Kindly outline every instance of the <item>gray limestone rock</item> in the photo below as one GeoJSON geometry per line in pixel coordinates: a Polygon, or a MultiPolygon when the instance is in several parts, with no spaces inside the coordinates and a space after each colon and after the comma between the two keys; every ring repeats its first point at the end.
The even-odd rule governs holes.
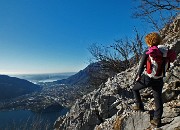
{"type": "Polygon", "coordinates": [[[180,130],[180,116],[176,117],[175,117],[172,122],[162,127],[163,130],[180,130]]]}
{"type": "MultiPolygon", "coordinates": [[[[138,66],[135,66],[124,71],[108,79],[108,81],[97,89],[77,100],[68,113],[63,118],[58,118],[54,125],[56,130],[151,130],[150,119],[150,114],[147,112],[154,109],[154,100],[150,89],[146,89],[141,92],[145,108],[148,111],[142,112],[134,112],[131,107],[134,102],[133,96],[131,90],[133,86],[135,77],[137,72],[138,66]]],[[[173,23],[169,25],[161,31],[162,36],[164,37],[163,42],[168,46],[175,49],[178,55],[177,60],[172,64],[165,82],[166,83],[163,89],[164,111],[162,120],[163,124],[162,129],[165,130],[180,130],[180,81],[179,77],[180,73],[180,49],[179,45],[180,37],[179,17],[173,23]]]]}

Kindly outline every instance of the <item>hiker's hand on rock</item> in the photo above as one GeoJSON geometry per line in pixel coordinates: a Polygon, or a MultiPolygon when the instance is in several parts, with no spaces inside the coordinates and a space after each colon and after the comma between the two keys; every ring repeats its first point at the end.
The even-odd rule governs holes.
{"type": "Polygon", "coordinates": [[[136,81],[139,81],[141,77],[139,75],[136,79],[136,81]]]}

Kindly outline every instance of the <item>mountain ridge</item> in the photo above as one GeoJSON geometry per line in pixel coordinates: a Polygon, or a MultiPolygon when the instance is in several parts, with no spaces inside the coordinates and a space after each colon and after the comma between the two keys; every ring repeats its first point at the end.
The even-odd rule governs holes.
{"type": "Polygon", "coordinates": [[[41,89],[40,86],[34,84],[26,80],[17,78],[15,77],[11,77],[7,75],[0,75],[0,93],[1,91],[0,99],[8,99],[13,98],[26,94],[36,91],[37,91],[41,89]]]}
{"type": "Polygon", "coordinates": [[[92,63],[85,68],[86,69],[81,70],[77,73],[69,77],[69,78],[56,81],[53,83],[61,84],[78,85],[83,85],[87,86],[88,85],[92,85],[92,83],[96,80],[95,86],[99,85],[98,86],[102,83],[106,81],[108,79],[109,75],[113,75],[116,73],[112,71],[111,72],[107,71],[106,70],[102,68],[102,66],[101,62],[94,62],[96,63],[92,63]],[[98,78],[99,75],[101,75],[101,79],[98,78]]]}

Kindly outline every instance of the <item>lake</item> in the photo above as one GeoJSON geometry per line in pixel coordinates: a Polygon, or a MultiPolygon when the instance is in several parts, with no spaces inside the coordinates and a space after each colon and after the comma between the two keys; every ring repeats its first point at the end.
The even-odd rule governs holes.
{"type": "Polygon", "coordinates": [[[16,77],[22,79],[28,80],[29,81],[35,83],[44,82],[42,83],[57,81],[57,80],[66,79],[71,76],[75,74],[75,72],[69,72],[65,73],[59,73],[43,74],[23,74],[15,75],[11,75],[9,76],[16,77]]]}
{"type": "Polygon", "coordinates": [[[58,112],[44,113],[35,113],[28,110],[22,110],[4,111],[0,111],[0,130],[33,130],[31,129],[36,130],[53,130],[53,125],[56,119],[61,115],[65,115],[69,110],[68,109],[64,109],[58,112]]]}

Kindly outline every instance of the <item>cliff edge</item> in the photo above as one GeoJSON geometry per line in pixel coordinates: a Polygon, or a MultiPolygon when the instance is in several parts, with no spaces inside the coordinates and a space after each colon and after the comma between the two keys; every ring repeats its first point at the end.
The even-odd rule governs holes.
{"type": "MultiPolygon", "coordinates": [[[[152,128],[150,121],[153,112],[154,106],[152,94],[151,90],[147,88],[148,89],[143,90],[142,97],[145,107],[146,112],[139,112],[133,111],[132,106],[134,102],[133,96],[131,90],[134,83],[134,79],[136,75],[137,69],[137,65],[118,74],[113,77],[109,78],[107,82],[101,85],[99,88],[77,100],[68,113],[64,116],[57,119],[54,126],[56,130],[151,130],[152,128]]],[[[174,22],[170,24],[160,31],[163,37],[163,42],[168,46],[173,49],[177,52],[177,60],[172,64],[170,69],[167,75],[163,89],[164,112],[163,114],[162,121],[163,125],[160,129],[167,130],[180,130],[180,77],[179,79],[180,71],[180,17],[177,17],[174,22]]]]}

